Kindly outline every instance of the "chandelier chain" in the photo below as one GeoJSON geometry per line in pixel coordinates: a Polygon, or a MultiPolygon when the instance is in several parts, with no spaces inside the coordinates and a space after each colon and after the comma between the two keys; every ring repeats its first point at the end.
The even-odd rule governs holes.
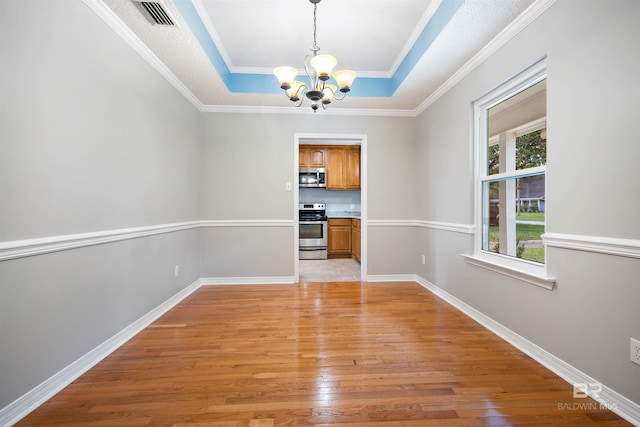
{"type": "Polygon", "coordinates": [[[316,16],[317,8],[317,3],[314,3],[313,22],[313,46],[311,50],[313,51],[314,55],[315,56],[319,50],[319,48],[317,45],[317,20],[316,16]]]}

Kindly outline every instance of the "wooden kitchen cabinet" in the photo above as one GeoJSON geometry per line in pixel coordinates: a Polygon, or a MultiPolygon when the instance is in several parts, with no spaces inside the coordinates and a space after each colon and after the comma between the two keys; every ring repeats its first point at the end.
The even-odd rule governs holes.
{"type": "Polygon", "coordinates": [[[347,148],[345,152],[346,162],[347,162],[346,171],[346,180],[345,178],[346,189],[360,189],[360,146],[353,146],[347,148]]]}
{"type": "Polygon", "coordinates": [[[351,218],[351,236],[352,256],[358,261],[360,261],[361,253],[361,220],[357,218],[351,218]]]}
{"type": "Polygon", "coordinates": [[[310,145],[300,145],[299,150],[299,167],[311,168],[318,167],[323,167],[327,169],[327,181],[326,190],[356,190],[360,189],[360,145],[338,145],[332,146],[310,145]]]}
{"type": "Polygon", "coordinates": [[[328,218],[328,258],[346,258],[351,257],[352,248],[351,247],[351,241],[352,227],[350,218],[328,218]]]}
{"type": "Polygon", "coordinates": [[[300,145],[299,150],[299,167],[315,168],[326,167],[326,150],[324,146],[310,145],[300,145]]]}
{"type": "Polygon", "coordinates": [[[326,190],[342,190],[346,189],[346,157],[344,148],[340,147],[332,147],[326,149],[327,159],[327,181],[326,190]]]}
{"type": "Polygon", "coordinates": [[[360,146],[328,146],[326,150],[327,186],[327,190],[345,190],[360,189],[360,146]]]}

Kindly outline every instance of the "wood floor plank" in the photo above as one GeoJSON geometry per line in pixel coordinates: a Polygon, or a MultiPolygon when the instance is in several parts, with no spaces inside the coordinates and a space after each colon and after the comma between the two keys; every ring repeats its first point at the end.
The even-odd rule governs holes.
{"type": "Polygon", "coordinates": [[[346,282],[204,287],[198,290],[61,392],[23,419],[17,426],[142,426],[209,427],[337,426],[350,427],[444,426],[461,427],[525,425],[602,426],[629,426],[627,422],[590,399],[574,399],[571,386],[538,363],[415,283],[368,283],[346,282]]]}

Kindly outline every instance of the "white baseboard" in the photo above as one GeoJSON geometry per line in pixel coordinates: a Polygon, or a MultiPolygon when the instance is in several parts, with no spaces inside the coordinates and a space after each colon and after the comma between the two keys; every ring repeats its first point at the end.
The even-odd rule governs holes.
{"type": "Polygon", "coordinates": [[[295,283],[293,276],[265,276],[261,277],[218,277],[202,278],[200,281],[203,286],[220,285],[244,285],[267,284],[291,284],[295,283]]]}
{"type": "Polygon", "coordinates": [[[418,281],[418,276],[414,274],[397,274],[393,275],[367,275],[367,282],[414,282],[418,281]]]}
{"type": "Polygon", "coordinates": [[[201,279],[190,285],[124,329],[78,359],[16,400],[0,410],[0,426],[10,426],[16,423],[72,382],[97,364],[153,322],[195,291],[201,286],[201,279]]]}
{"type": "MultiPolygon", "coordinates": [[[[591,384],[599,382],[586,374],[509,329],[440,288],[420,276],[415,280],[422,286],[500,337],[558,375],[570,384],[591,384]]],[[[602,389],[597,396],[591,394],[592,398],[634,425],[640,425],[640,405],[602,384],[602,389]]]]}

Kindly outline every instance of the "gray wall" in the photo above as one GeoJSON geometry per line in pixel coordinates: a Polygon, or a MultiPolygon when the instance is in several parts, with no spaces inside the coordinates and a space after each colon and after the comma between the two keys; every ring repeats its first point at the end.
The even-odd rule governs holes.
{"type": "MultiPolygon", "coordinates": [[[[640,144],[635,124],[640,116],[638,81],[640,62],[638,52],[640,3],[632,1],[582,1],[578,7],[574,1],[560,0],[541,16],[423,113],[418,122],[419,194],[418,219],[466,224],[473,223],[473,174],[469,164],[473,154],[470,138],[470,106],[472,101],[546,54],[548,59],[548,113],[547,232],[631,239],[639,239],[640,185],[640,144]]],[[[599,381],[636,402],[640,402],[640,367],[629,362],[629,337],[640,338],[640,322],[638,318],[640,264],[639,259],[553,248],[547,251],[549,274],[557,279],[557,289],[550,291],[466,264],[460,254],[473,252],[473,236],[439,230],[420,230],[417,250],[427,255],[427,266],[419,265],[419,274],[436,285],[599,381]]]]}
{"type": "MultiPolygon", "coordinates": [[[[199,113],[81,2],[62,2],[4,0],[0,2],[0,232],[1,242],[189,221],[294,220],[293,193],[285,191],[285,183],[294,181],[294,133],[366,134],[368,138],[368,218],[382,222],[368,228],[369,274],[418,274],[634,401],[640,403],[640,368],[629,363],[629,336],[640,338],[637,310],[640,270],[637,259],[559,249],[548,250],[549,271],[559,282],[552,292],[465,264],[460,254],[472,252],[472,235],[392,224],[397,220],[420,220],[467,225],[473,223],[472,150],[470,139],[470,102],[543,55],[548,55],[549,232],[639,239],[640,178],[637,166],[640,145],[632,125],[639,118],[637,77],[640,71],[635,40],[640,39],[634,20],[640,13],[638,2],[569,1],[561,0],[425,111],[419,118],[199,113]],[[596,202],[585,209],[584,191],[576,192],[578,182],[596,202]],[[423,252],[428,260],[425,267],[417,262],[423,252]]],[[[0,409],[201,277],[293,276],[293,227],[262,226],[258,227],[208,227],[0,262],[0,409]],[[181,265],[181,277],[172,277],[175,264],[181,265]]]]}
{"type": "MultiPolygon", "coordinates": [[[[204,115],[203,134],[201,219],[206,220],[294,220],[293,191],[285,191],[285,184],[298,178],[294,176],[294,134],[299,133],[366,134],[368,143],[368,219],[384,220],[415,219],[417,211],[417,195],[415,150],[416,132],[415,119],[392,117],[364,117],[324,115],[320,112],[312,115],[239,114],[208,113],[204,115]]],[[[224,232],[214,227],[205,230],[203,237],[203,273],[205,277],[260,276],[293,276],[293,227],[254,227],[227,227],[224,232]],[[225,263],[215,256],[225,252],[225,263]]],[[[370,229],[368,246],[372,252],[369,257],[370,272],[376,274],[375,265],[392,265],[392,273],[404,271],[411,265],[411,273],[415,273],[415,236],[407,237],[407,233],[379,233],[370,229]],[[390,261],[385,255],[392,254],[396,262],[390,261]]]]}
{"type": "MultiPolygon", "coordinates": [[[[22,1],[2,0],[0,8],[0,241],[5,242],[198,220],[199,208],[199,154],[201,138],[200,113],[190,104],[81,1],[22,1]]],[[[0,409],[152,310],[202,276],[199,263],[200,231],[188,230],[0,262],[0,409]],[[181,267],[181,275],[174,279],[174,264],[181,267]]]]}

